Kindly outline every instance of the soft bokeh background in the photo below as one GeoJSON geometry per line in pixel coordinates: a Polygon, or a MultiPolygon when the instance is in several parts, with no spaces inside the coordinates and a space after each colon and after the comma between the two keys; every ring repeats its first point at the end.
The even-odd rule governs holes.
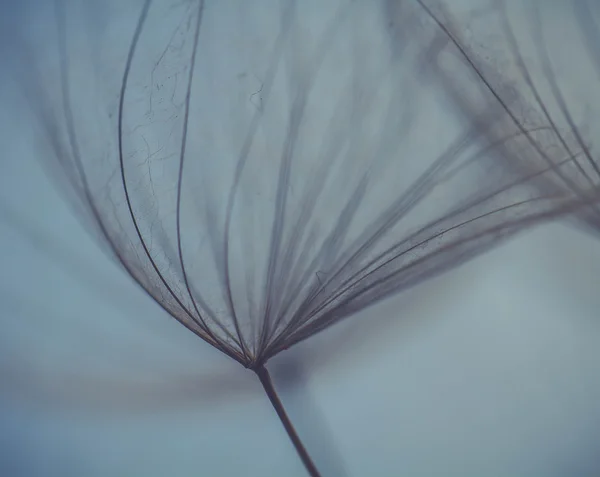
{"type": "MultiPolygon", "coordinates": [[[[270,365],[283,400],[324,475],[439,476],[595,476],[600,474],[600,293],[600,245],[595,238],[562,224],[549,224],[531,231],[458,269],[378,305],[276,358],[270,365]]],[[[238,367],[169,318],[99,252],[34,160],[25,120],[3,73],[1,97],[0,130],[3,145],[0,167],[0,384],[0,476],[302,476],[306,474],[254,374],[238,367]]],[[[1,16],[45,24],[44,9],[29,3],[3,2],[1,16]]],[[[10,40],[3,36],[2,54],[10,54],[10,40]]]]}

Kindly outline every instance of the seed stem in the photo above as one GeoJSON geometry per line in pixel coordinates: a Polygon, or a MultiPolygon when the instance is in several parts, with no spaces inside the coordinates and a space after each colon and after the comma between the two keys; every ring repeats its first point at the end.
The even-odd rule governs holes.
{"type": "Polygon", "coordinates": [[[281,401],[275,389],[269,373],[265,366],[262,365],[254,369],[269,399],[295,448],[307,471],[311,477],[322,477],[315,465],[303,444],[287,414],[281,401]]]}

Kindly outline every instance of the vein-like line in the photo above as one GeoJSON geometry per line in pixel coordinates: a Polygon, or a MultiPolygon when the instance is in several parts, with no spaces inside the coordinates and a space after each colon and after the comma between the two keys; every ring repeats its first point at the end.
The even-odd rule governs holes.
{"type": "MultiPolygon", "coordinates": [[[[325,284],[321,286],[317,294],[350,266],[364,253],[369,251],[388,230],[396,224],[407,213],[414,208],[423,197],[427,195],[429,191],[436,183],[430,184],[435,178],[435,172],[444,167],[444,162],[448,157],[453,158],[457,156],[459,150],[464,148],[463,143],[467,142],[471,134],[469,133],[460,138],[452,148],[452,154],[446,153],[440,156],[409,188],[405,193],[396,200],[381,214],[372,223],[376,224],[383,221],[382,225],[376,227],[373,233],[364,233],[356,239],[350,247],[350,250],[354,249],[345,263],[340,266],[340,262],[345,259],[344,255],[340,256],[335,262],[334,266],[337,270],[327,279],[325,284]],[[364,236],[368,237],[363,242],[364,236]]],[[[304,304],[279,334],[280,337],[289,332],[291,328],[302,325],[303,321],[295,322],[300,316],[317,295],[315,295],[304,304]]]]}
{"type": "MultiPolygon", "coordinates": [[[[480,158],[483,153],[494,148],[498,145],[511,139],[523,135],[519,131],[490,144],[467,160],[463,163],[447,172],[438,179],[437,183],[438,185],[448,181],[462,170],[473,163],[480,158]]],[[[304,303],[300,306],[300,310],[304,310],[338,275],[339,271],[330,276],[305,298],[304,303]]],[[[308,272],[312,274],[312,269],[321,256],[317,256],[308,268],[308,272]]],[[[289,302],[282,312],[282,316],[288,313],[291,302],[289,302]]],[[[341,227],[339,223],[332,232],[333,237],[338,234],[337,230],[341,227]]],[[[293,320],[301,320],[301,316],[297,313],[294,313],[293,320]]],[[[299,292],[299,287],[293,291],[292,295],[297,295],[299,292]]],[[[536,130],[551,129],[546,127],[535,128],[536,130]]],[[[330,236],[327,240],[327,243],[334,239],[330,236]]],[[[345,210],[342,216],[344,218],[347,214],[345,210]]],[[[358,193],[358,189],[354,192],[353,196],[358,193]]],[[[542,173],[546,172],[550,169],[546,169],[542,171],[542,173]]],[[[324,247],[329,250],[329,244],[324,247]]],[[[360,200],[360,192],[357,200],[360,200]]],[[[443,220],[448,219],[445,216],[443,220]]],[[[432,226],[436,224],[428,224],[432,226]]],[[[402,243],[406,241],[405,239],[402,243]]],[[[275,330],[273,330],[274,335],[275,330]]]]}
{"type": "MultiPolygon", "coordinates": [[[[118,149],[120,166],[120,170],[124,193],[131,219],[143,249],[160,280],[165,287],[178,304],[200,327],[204,333],[207,333],[206,328],[190,312],[180,299],[174,292],[161,273],[151,255],[139,228],[137,220],[133,211],[125,174],[124,158],[123,151],[123,117],[125,93],[133,59],[138,42],[145,23],[152,0],[146,0],[139,18],[128,53],[126,64],[121,84],[118,113],[118,149]]],[[[223,349],[225,353],[240,363],[240,356],[236,354],[233,350],[223,349]]],[[[209,335],[199,335],[206,341],[215,346],[209,335]]]]}
{"type": "MultiPolygon", "coordinates": [[[[538,43],[542,51],[543,67],[545,73],[547,77],[556,100],[559,104],[561,110],[579,144],[582,148],[586,158],[597,175],[600,176],[600,168],[591,155],[588,148],[585,144],[581,135],[566,104],[564,97],[557,83],[555,74],[553,73],[549,56],[544,40],[544,35],[539,18],[534,18],[535,32],[537,37],[539,38],[538,43]]],[[[583,173],[593,187],[596,186],[585,170],[581,167],[583,173]]],[[[536,13],[539,13],[536,7],[536,13]]]]}
{"type": "MultiPolygon", "coordinates": [[[[287,202],[289,177],[294,151],[295,143],[298,137],[306,106],[307,98],[314,84],[313,79],[305,77],[301,80],[300,90],[295,97],[289,116],[290,126],[283,148],[276,197],[276,207],[275,216],[271,230],[270,252],[266,288],[267,286],[266,300],[259,349],[264,349],[267,345],[272,320],[271,311],[273,304],[273,284],[280,278],[281,270],[279,255],[281,247],[285,217],[285,210],[287,202]]],[[[314,73],[318,70],[329,50],[328,46],[349,13],[350,9],[340,7],[341,12],[335,16],[330,27],[317,44],[317,54],[312,58],[310,72],[314,73]]]]}
{"type": "MultiPolygon", "coordinates": [[[[55,7],[59,40],[59,49],[61,76],[61,86],[63,101],[63,110],[66,122],[69,145],[77,173],[82,183],[83,193],[93,216],[101,232],[118,261],[142,289],[167,313],[179,322],[187,329],[210,344],[215,345],[212,341],[183,320],[176,316],[137,278],[133,269],[127,262],[110,235],[93,199],[82,162],[76,136],[69,93],[70,89],[68,70],[69,66],[65,35],[66,27],[64,19],[65,15],[64,0],[56,0],[55,7]]],[[[183,310],[197,323],[195,319],[183,305],[183,310]]],[[[145,6],[149,8],[149,0],[145,6]]],[[[177,298],[171,290],[172,295],[177,298]]],[[[63,163],[62,167],[66,167],[63,163]]]]}
{"type": "Polygon", "coordinates": [[[539,155],[548,163],[557,175],[579,198],[585,202],[589,202],[589,198],[580,192],[578,187],[556,167],[548,156],[539,146],[535,140],[528,135],[525,128],[498,94],[493,88],[487,79],[467,53],[465,49],[460,42],[450,31],[424,3],[422,0],[415,0],[425,12],[444,33],[452,43],[458,50],[460,54],[481,80],[486,88],[498,102],[508,115],[511,120],[524,134],[528,141],[539,155]]]}
{"type": "MultiPolygon", "coordinates": [[[[386,255],[393,254],[399,247],[417,236],[428,229],[452,217],[468,211],[468,210],[493,198],[519,185],[527,182],[546,173],[552,169],[548,168],[517,180],[489,194],[482,197],[476,198],[442,218],[429,223],[398,244],[389,248],[375,257],[367,264],[348,279],[342,283],[343,288],[312,312],[310,317],[301,324],[307,323],[310,319],[313,316],[346,292],[387,264],[422,245],[451,231],[478,220],[509,209],[531,202],[548,199],[544,197],[529,199],[505,206],[467,220],[439,232],[414,244],[407,249],[391,257],[386,259],[386,255]],[[366,271],[371,267],[377,264],[378,260],[385,260],[367,273],[366,271]],[[365,275],[357,279],[361,272],[366,272],[365,275]]],[[[573,160],[573,158],[568,158],[559,163],[561,166],[573,160]]]]}
{"type": "MultiPolygon", "coordinates": [[[[337,290],[333,292],[331,297],[320,304],[302,320],[298,312],[293,319],[297,330],[290,330],[288,325],[273,342],[267,354],[280,351],[284,340],[302,332],[305,328],[310,327],[309,323],[314,317],[337,299],[356,286],[362,281],[401,256],[434,239],[475,221],[494,214],[535,201],[548,199],[545,197],[529,199],[506,206],[467,220],[448,228],[414,244],[404,251],[385,259],[386,255],[393,254],[399,247],[435,225],[454,216],[467,211],[471,208],[492,198],[516,186],[529,181],[554,169],[550,166],[548,168],[517,180],[481,198],[477,198],[440,219],[431,222],[415,232],[398,244],[381,253],[358,271],[352,276],[342,282],[337,290]],[[374,268],[368,271],[370,267],[376,265],[378,260],[386,259],[374,268]],[[360,273],[365,273],[362,277],[360,273]]],[[[373,283],[364,290],[356,292],[348,297],[341,303],[334,306],[334,310],[352,300],[357,296],[373,288],[373,283]]],[[[428,257],[423,257],[414,263],[378,280],[380,282],[410,268],[416,263],[420,263],[428,257]]],[[[557,165],[560,167],[575,159],[571,157],[562,161],[557,165]]],[[[312,297],[300,311],[313,301],[315,297],[312,297]]],[[[331,279],[322,285],[322,289],[333,280],[331,279]]],[[[479,234],[468,239],[470,241],[483,234],[479,234]]]]}
{"type": "MultiPolygon", "coordinates": [[[[509,23],[506,10],[503,7],[502,21],[503,19],[503,28],[507,36],[510,49],[515,56],[521,73],[536,102],[541,109],[544,116],[556,133],[559,141],[569,155],[573,154],[563,135],[559,130],[556,123],[543,102],[537,87],[535,85],[533,79],[526,67],[524,59],[517,45],[517,40],[509,23]]],[[[552,90],[564,114],[564,103],[562,100],[562,95],[556,96],[556,84],[552,79],[552,75],[548,67],[546,56],[542,55],[544,57],[543,66],[544,73],[547,75],[552,90]]],[[[592,186],[594,185],[592,180],[587,172],[578,161],[574,161],[576,167],[592,186]]],[[[534,22],[535,27],[534,31],[539,38],[542,38],[539,22],[534,22]]],[[[566,116],[572,129],[574,129],[570,116],[566,116]]],[[[576,134],[579,143],[585,149],[585,145],[580,141],[580,136],[576,134]]]]}
{"type": "MultiPolygon", "coordinates": [[[[256,111],[253,117],[239,155],[234,176],[234,179],[229,192],[226,209],[225,225],[223,236],[223,248],[224,274],[227,302],[229,309],[232,314],[232,318],[242,345],[243,351],[246,355],[246,345],[241,332],[235,309],[231,287],[229,250],[229,240],[233,210],[241,176],[246,164],[259,122],[261,115],[261,111],[256,111]]],[[[271,87],[274,80],[275,71],[282,53],[284,41],[289,29],[289,20],[286,20],[282,26],[275,43],[276,47],[266,75],[263,87],[263,111],[270,96],[271,87]]],[[[296,1],[292,1],[285,16],[289,17],[292,9],[296,1]]]]}
{"type": "MultiPolygon", "coordinates": [[[[371,290],[385,285],[387,281],[392,280],[401,273],[420,264],[433,257],[453,249],[462,244],[464,245],[495,234],[513,234],[526,223],[530,224],[570,212],[581,206],[581,202],[573,200],[558,209],[547,210],[533,215],[515,219],[496,226],[474,235],[463,242],[455,241],[437,250],[432,254],[420,258],[406,267],[374,281],[366,287],[352,294],[346,299],[327,312],[332,313],[341,307],[350,303],[371,290]]],[[[290,336],[284,346],[274,347],[272,352],[276,353],[297,343],[328,327],[348,315],[347,311],[341,316],[333,317],[317,324],[313,323],[304,326],[290,336]]],[[[365,304],[360,305],[349,314],[354,313],[387,296],[391,293],[395,293],[401,286],[395,284],[391,290],[380,294],[376,298],[368,300],[365,304]]],[[[534,198],[483,215],[489,215],[537,200],[544,200],[548,198],[534,198]]],[[[443,265],[438,268],[423,274],[423,277],[445,270],[443,265]]],[[[412,286],[424,279],[416,277],[408,287],[412,286]]],[[[476,218],[454,227],[456,228],[478,219],[476,218]]],[[[502,237],[498,235],[498,240],[502,237]]]]}
{"type": "MultiPolygon", "coordinates": [[[[179,258],[184,282],[193,306],[200,320],[206,329],[207,334],[217,343],[223,342],[214,335],[200,313],[196,300],[191,290],[187,273],[185,266],[183,257],[181,233],[181,204],[184,161],[186,152],[190,105],[192,84],[196,61],[200,30],[204,11],[204,0],[200,0],[199,3],[194,36],[194,40],[189,70],[185,105],[182,140],[182,144],[180,150],[177,189],[176,222],[177,245],[179,258]]],[[[213,320],[220,329],[241,348],[241,343],[227,330],[223,324],[213,318],[213,320]]],[[[223,343],[217,348],[227,347],[227,343],[223,343]]]]}

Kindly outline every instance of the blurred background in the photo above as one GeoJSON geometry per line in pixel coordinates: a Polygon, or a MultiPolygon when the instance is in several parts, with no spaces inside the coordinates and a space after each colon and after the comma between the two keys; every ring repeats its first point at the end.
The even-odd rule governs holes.
{"type": "MultiPolygon", "coordinates": [[[[564,223],[554,223],[534,228],[471,262],[371,308],[284,353],[268,363],[291,417],[324,475],[590,477],[600,475],[600,244],[596,238],[564,223]]],[[[128,277],[104,257],[40,167],[26,117],[5,72],[2,76],[0,127],[3,147],[0,161],[0,475],[9,477],[100,476],[302,476],[306,473],[254,374],[244,369],[193,335],[159,309],[128,277]]],[[[48,15],[46,2],[0,2],[2,24],[21,21],[43,29],[48,15]]],[[[3,35],[2,55],[11,55],[10,36],[3,35]]],[[[464,11],[482,6],[475,0],[461,1],[464,11]]]]}

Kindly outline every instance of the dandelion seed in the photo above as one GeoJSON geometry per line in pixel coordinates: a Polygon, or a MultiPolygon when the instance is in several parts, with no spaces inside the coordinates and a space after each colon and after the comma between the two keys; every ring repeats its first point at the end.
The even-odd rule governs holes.
{"type": "MultiPolygon", "coordinates": [[[[78,18],[82,5],[56,0],[57,38],[24,50],[26,72],[23,83],[45,139],[42,157],[49,173],[59,178],[62,190],[106,250],[165,311],[199,337],[256,374],[310,475],[320,475],[287,415],[265,365],[275,355],[375,303],[460,264],[532,224],[573,206],[571,195],[531,186],[555,172],[552,164],[533,171],[507,170],[497,159],[498,150],[532,135],[525,127],[498,137],[500,115],[497,110],[472,111],[468,116],[450,100],[459,81],[439,74],[456,56],[456,47],[420,5],[397,2],[281,2],[278,9],[266,1],[229,4],[194,1],[145,1],[132,22],[126,6],[95,36],[78,18]],[[262,78],[259,91],[253,78],[262,78]]],[[[453,75],[465,66],[453,63],[453,75]]]]}
{"type": "Polygon", "coordinates": [[[519,12],[511,15],[512,11],[507,2],[499,1],[482,16],[467,15],[459,20],[446,11],[437,17],[430,11],[456,43],[469,69],[474,72],[483,94],[469,97],[462,92],[454,94],[466,114],[473,114],[473,109],[483,107],[497,110],[504,119],[497,122],[497,128],[489,130],[491,142],[511,132],[523,133],[520,141],[504,142],[498,150],[509,168],[532,171],[552,169],[554,174],[543,174],[534,182],[537,187],[547,192],[553,191],[570,195],[582,205],[570,211],[587,227],[598,231],[600,220],[600,163],[594,150],[597,127],[598,105],[592,90],[600,77],[600,52],[597,45],[600,38],[600,10],[591,2],[586,1],[560,6],[536,2],[523,6],[518,5],[519,12]],[[470,39],[460,37],[460,30],[467,30],[472,33],[470,39]],[[523,20],[525,28],[519,29],[517,18],[523,20]]]}

